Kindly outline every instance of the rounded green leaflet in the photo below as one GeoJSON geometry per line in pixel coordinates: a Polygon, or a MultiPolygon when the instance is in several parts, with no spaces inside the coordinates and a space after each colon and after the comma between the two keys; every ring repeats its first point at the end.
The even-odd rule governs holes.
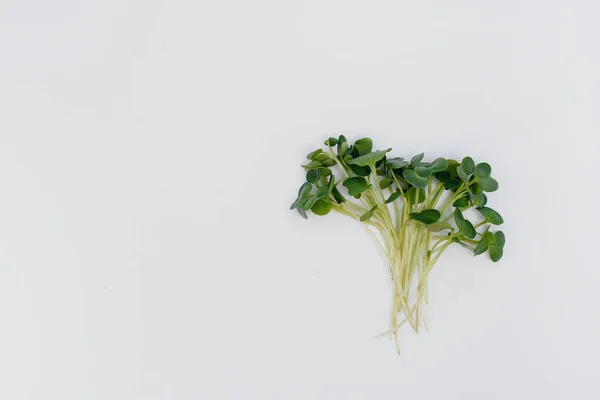
{"type": "Polygon", "coordinates": [[[488,250],[488,246],[484,239],[481,239],[476,246],[473,251],[474,254],[472,255],[476,256],[481,254],[488,250]]]}
{"type": "Polygon", "coordinates": [[[334,138],[335,137],[330,137],[323,143],[326,145],[330,147],[332,147],[338,144],[338,139],[334,138]]]}
{"type": "Polygon", "coordinates": [[[360,221],[363,222],[369,220],[373,215],[375,211],[378,207],[377,205],[374,205],[371,209],[361,216],[360,217],[360,221]]]}
{"type": "Polygon", "coordinates": [[[371,152],[373,147],[373,143],[371,139],[369,138],[361,138],[363,139],[359,139],[354,143],[354,147],[358,150],[359,155],[364,155],[371,152]]]}
{"type": "Polygon", "coordinates": [[[311,210],[314,214],[322,216],[326,215],[330,212],[331,208],[331,204],[327,201],[323,199],[318,199],[311,208],[311,210]]]}
{"type": "Polygon", "coordinates": [[[497,262],[502,258],[503,254],[503,249],[505,242],[505,237],[502,231],[499,231],[494,234],[495,239],[494,243],[488,246],[489,247],[488,252],[490,257],[493,262],[497,262]]]}
{"type": "Polygon", "coordinates": [[[424,153],[420,153],[414,156],[413,156],[410,162],[410,166],[414,168],[416,166],[422,161],[424,157],[424,153]]]}
{"type": "Polygon", "coordinates": [[[469,199],[467,196],[463,196],[455,201],[452,205],[455,207],[467,207],[469,204],[469,199]]]}
{"type": "Polygon", "coordinates": [[[445,222],[436,222],[431,224],[427,225],[427,229],[432,232],[439,232],[447,229],[451,230],[453,229],[451,225],[449,223],[445,222]]]}
{"type": "Polygon", "coordinates": [[[503,223],[504,222],[502,216],[497,212],[491,208],[487,207],[478,207],[477,210],[482,214],[486,221],[494,225],[499,225],[503,223]]]}
{"type": "Polygon", "coordinates": [[[428,177],[435,172],[444,171],[448,166],[448,161],[443,158],[438,158],[431,163],[422,163],[414,168],[415,172],[422,177],[428,177]]]}
{"type": "Polygon", "coordinates": [[[350,151],[349,146],[347,142],[342,142],[338,143],[338,154],[340,157],[345,155],[350,151]]]}
{"type": "Polygon", "coordinates": [[[300,207],[296,208],[297,211],[304,219],[308,219],[307,216],[306,212],[300,207]]]}
{"type": "Polygon", "coordinates": [[[398,191],[397,191],[393,193],[385,200],[386,205],[392,202],[397,199],[397,198],[401,196],[401,193],[398,191]]]}
{"type": "Polygon", "coordinates": [[[472,203],[476,206],[482,207],[486,205],[487,203],[487,196],[483,193],[478,193],[480,194],[472,195],[472,203]]]}
{"type": "Polygon", "coordinates": [[[420,222],[427,225],[436,222],[440,219],[441,215],[439,211],[435,209],[429,209],[416,213],[410,213],[410,218],[420,222]]]}
{"type": "Polygon", "coordinates": [[[469,181],[469,174],[465,172],[462,165],[457,167],[456,171],[458,175],[462,181],[467,182],[469,181]]]}
{"type": "Polygon", "coordinates": [[[489,178],[491,174],[491,166],[487,163],[480,163],[475,166],[474,173],[476,178],[481,179],[489,178]]]}
{"type": "Polygon", "coordinates": [[[473,226],[471,222],[465,219],[461,212],[459,208],[455,208],[454,214],[454,218],[458,229],[460,233],[462,233],[465,237],[473,239],[476,235],[476,231],[473,226]]]}
{"type": "Polygon", "coordinates": [[[383,178],[379,183],[380,188],[383,190],[391,186],[393,182],[392,180],[388,178],[383,178]]]}
{"type": "Polygon", "coordinates": [[[409,203],[415,205],[413,204],[418,204],[422,203],[425,199],[425,194],[423,190],[419,190],[414,187],[412,187],[406,191],[405,196],[409,203]],[[417,193],[418,190],[418,195],[417,193]]]}
{"type": "Polygon", "coordinates": [[[472,158],[470,157],[464,157],[461,163],[461,166],[464,172],[468,175],[472,174],[475,166],[475,164],[472,158]]]}
{"type": "Polygon", "coordinates": [[[352,196],[356,196],[366,190],[371,186],[364,178],[360,177],[353,177],[347,179],[343,181],[343,185],[348,189],[348,194],[352,196]]]}
{"type": "Polygon", "coordinates": [[[490,177],[488,178],[479,179],[478,183],[482,190],[486,192],[493,192],[497,190],[498,188],[498,182],[493,178],[490,177]]]}
{"type": "Polygon", "coordinates": [[[456,178],[452,178],[448,180],[444,182],[443,181],[445,189],[450,190],[454,190],[458,188],[461,185],[462,181],[456,178]]]}
{"type": "Polygon", "coordinates": [[[435,172],[434,175],[435,177],[439,182],[444,183],[452,178],[449,172],[445,171],[435,172]]]}
{"type": "Polygon", "coordinates": [[[403,171],[403,175],[404,179],[409,183],[415,187],[420,188],[418,189],[423,189],[427,186],[428,180],[427,178],[420,177],[414,170],[408,169],[403,171]]]}
{"type": "Polygon", "coordinates": [[[331,191],[334,198],[337,203],[340,204],[346,201],[346,200],[339,190],[334,186],[331,191]]]}
{"type": "Polygon", "coordinates": [[[359,176],[366,176],[370,175],[372,169],[368,166],[362,166],[356,165],[349,163],[349,167],[353,173],[359,176]]]}
{"type": "Polygon", "coordinates": [[[476,183],[470,185],[469,188],[470,192],[474,194],[479,194],[482,192],[482,188],[480,184],[476,182],[476,183]]]}
{"type": "Polygon", "coordinates": [[[491,232],[488,230],[483,233],[483,239],[487,245],[491,245],[495,243],[496,242],[495,235],[491,232]]]}
{"type": "Polygon", "coordinates": [[[391,148],[384,150],[376,151],[360,156],[349,161],[348,164],[352,165],[365,166],[369,166],[373,165],[384,158],[387,152],[391,151],[391,148]]]}
{"type": "Polygon", "coordinates": [[[311,183],[314,184],[318,181],[322,174],[322,170],[321,168],[319,169],[315,169],[309,170],[306,174],[306,181],[311,183]]]}
{"type": "Polygon", "coordinates": [[[314,157],[321,153],[323,153],[323,151],[322,149],[318,149],[310,153],[305,157],[310,160],[314,159],[314,157]]]}
{"type": "Polygon", "coordinates": [[[291,206],[290,209],[293,209],[298,208],[307,200],[310,195],[313,186],[310,182],[306,182],[300,187],[297,198],[291,206]]]}
{"type": "Polygon", "coordinates": [[[335,165],[335,163],[327,153],[322,152],[314,156],[313,155],[313,160],[321,162],[325,167],[330,167],[334,165],[335,165]]]}
{"type": "Polygon", "coordinates": [[[409,163],[401,157],[395,157],[397,158],[392,158],[387,160],[387,167],[394,170],[400,169],[408,165],[409,163]]]}
{"type": "Polygon", "coordinates": [[[448,166],[446,169],[446,170],[450,175],[453,178],[458,178],[457,169],[457,168],[459,165],[458,161],[452,159],[448,159],[448,166]]]}
{"type": "Polygon", "coordinates": [[[319,168],[323,168],[324,166],[322,163],[316,160],[312,160],[306,165],[302,165],[302,167],[306,170],[314,169],[319,168]]]}

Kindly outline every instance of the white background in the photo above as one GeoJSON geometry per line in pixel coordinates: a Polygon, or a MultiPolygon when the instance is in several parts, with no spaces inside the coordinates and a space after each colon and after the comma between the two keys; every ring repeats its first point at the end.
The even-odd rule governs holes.
{"type": "Polygon", "coordinates": [[[598,399],[600,268],[597,255],[598,174],[597,170],[599,90],[598,7],[595,2],[520,1],[264,1],[45,1],[1,0],[0,9],[0,399],[361,399],[384,398],[439,399],[598,399]],[[352,139],[368,134],[379,148],[392,147],[396,156],[425,151],[429,158],[470,156],[491,163],[501,189],[489,197],[489,204],[504,214],[507,239],[504,258],[498,265],[459,248],[449,250],[431,273],[429,333],[401,332],[401,357],[388,339],[374,339],[388,327],[391,287],[383,259],[360,225],[337,214],[305,221],[288,209],[304,177],[299,163],[326,138],[343,132],[352,139]]]}

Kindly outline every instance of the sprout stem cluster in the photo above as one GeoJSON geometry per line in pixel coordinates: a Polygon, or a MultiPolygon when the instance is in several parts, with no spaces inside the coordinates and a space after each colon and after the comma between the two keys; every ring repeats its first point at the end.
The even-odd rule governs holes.
{"type": "Polygon", "coordinates": [[[504,223],[500,214],[486,206],[487,198],[484,192],[497,191],[498,183],[491,175],[491,167],[486,163],[475,164],[469,156],[460,161],[438,158],[431,162],[423,162],[423,152],[407,160],[401,157],[389,158],[387,153],[392,149],[373,151],[372,139],[362,138],[351,145],[343,135],[325,141],[326,149],[318,149],[307,155],[308,163],[304,166],[307,181],[301,186],[298,197],[292,205],[305,219],[309,210],[316,215],[326,215],[332,210],[364,224],[388,261],[393,288],[392,312],[389,330],[382,334],[394,339],[399,353],[398,329],[407,323],[415,332],[427,325],[424,314],[424,307],[428,302],[428,276],[441,255],[453,244],[460,245],[477,255],[487,252],[494,262],[502,257],[505,238],[501,231],[491,233],[490,226],[504,223]],[[482,219],[474,225],[462,213],[473,208],[478,212],[482,219]],[[337,180],[333,168],[341,174],[337,180]]]}

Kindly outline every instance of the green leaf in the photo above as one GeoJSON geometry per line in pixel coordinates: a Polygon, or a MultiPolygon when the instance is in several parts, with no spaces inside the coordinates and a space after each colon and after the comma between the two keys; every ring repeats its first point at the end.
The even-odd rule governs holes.
{"type": "Polygon", "coordinates": [[[397,199],[397,198],[401,196],[401,195],[400,191],[395,191],[397,192],[392,193],[385,202],[387,204],[391,203],[392,202],[397,199]]]}
{"type": "Polygon", "coordinates": [[[379,184],[380,188],[383,190],[389,187],[390,187],[393,182],[392,180],[388,178],[385,178],[381,180],[379,184]]]}
{"type": "Polygon", "coordinates": [[[371,185],[367,183],[365,179],[361,177],[354,177],[344,180],[343,184],[348,190],[349,195],[355,196],[370,188],[371,185]]]}
{"type": "Polygon", "coordinates": [[[476,182],[476,183],[473,184],[469,186],[469,189],[471,193],[475,194],[479,194],[482,192],[482,188],[480,184],[476,182]]]}
{"type": "Polygon", "coordinates": [[[339,190],[334,186],[332,189],[332,194],[335,200],[338,204],[340,204],[346,201],[346,200],[339,190]]]}
{"type": "Polygon", "coordinates": [[[474,206],[484,207],[487,203],[487,197],[484,193],[480,193],[476,195],[472,195],[472,202],[474,206]]]}
{"type": "Polygon", "coordinates": [[[295,201],[291,206],[290,209],[293,209],[298,208],[307,200],[309,196],[313,186],[311,183],[305,182],[300,188],[297,199],[295,201]]]}
{"type": "Polygon", "coordinates": [[[368,220],[371,218],[375,211],[378,207],[377,205],[374,205],[371,209],[361,216],[360,217],[360,221],[363,222],[368,220]]]}
{"type": "Polygon", "coordinates": [[[319,200],[319,198],[312,196],[314,197],[309,197],[305,202],[301,204],[300,208],[306,211],[310,210],[317,200],[319,200]]]}
{"type": "Polygon", "coordinates": [[[424,157],[424,153],[420,153],[411,158],[410,165],[410,166],[414,168],[416,166],[422,161],[424,157]]]}
{"type": "Polygon", "coordinates": [[[341,157],[345,155],[349,152],[349,146],[347,142],[342,142],[338,143],[338,155],[341,157]]]}
{"type": "Polygon", "coordinates": [[[306,181],[312,183],[312,184],[316,184],[322,174],[322,170],[320,167],[319,169],[315,169],[309,170],[306,174],[306,181]]]}
{"type": "Polygon", "coordinates": [[[503,223],[503,219],[500,214],[491,208],[487,207],[480,207],[476,209],[483,215],[483,216],[487,222],[489,222],[494,225],[499,225],[503,223]]]}
{"type": "Polygon", "coordinates": [[[467,174],[464,170],[462,166],[458,166],[456,170],[456,171],[458,175],[462,181],[467,182],[469,181],[469,174],[467,174]]]}
{"type": "Polygon", "coordinates": [[[467,196],[463,196],[455,201],[452,205],[455,207],[467,207],[469,204],[469,199],[467,196]]]}
{"type": "Polygon", "coordinates": [[[463,217],[462,213],[459,208],[455,208],[454,217],[455,221],[460,233],[462,233],[465,237],[473,239],[476,235],[476,232],[471,222],[467,220],[463,217]]]}
{"type": "Polygon", "coordinates": [[[331,204],[327,201],[323,199],[318,199],[311,208],[311,210],[314,214],[318,215],[323,216],[329,213],[331,209],[331,204]]]}
{"type": "Polygon", "coordinates": [[[369,138],[364,138],[357,140],[354,145],[354,146],[358,151],[359,155],[364,155],[371,152],[373,147],[373,143],[371,139],[369,138]]]}
{"type": "Polygon", "coordinates": [[[432,232],[437,232],[448,229],[452,230],[452,227],[449,223],[445,222],[437,222],[427,225],[427,229],[432,232]]]}
{"type": "Polygon", "coordinates": [[[439,182],[444,183],[451,179],[450,173],[446,171],[435,172],[434,175],[435,177],[439,182]]]}
{"type": "Polygon", "coordinates": [[[458,178],[457,169],[457,168],[459,165],[459,164],[456,160],[450,159],[448,159],[448,166],[446,169],[446,170],[450,175],[453,178],[458,178]]]}
{"type": "Polygon", "coordinates": [[[488,250],[488,246],[484,240],[482,240],[484,239],[480,240],[476,246],[473,251],[474,254],[472,255],[476,256],[481,254],[488,250]]]}
{"type": "Polygon", "coordinates": [[[307,155],[306,158],[310,160],[314,159],[315,156],[321,153],[323,153],[323,150],[321,149],[317,149],[307,155]]]}
{"type": "Polygon", "coordinates": [[[296,208],[297,211],[304,219],[308,219],[307,216],[306,212],[300,207],[296,208]]]}
{"type": "Polygon", "coordinates": [[[418,204],[422,203],[425,199],[425,194],[423,190],[419,190],[414,187],[411,187],[411,188],[407,190],[405,196],[409,203],[415,205],[413,204],[418,204]],[[417,193],[417,189],[418,191],[418,196],[417,193]]]}
{"type": "Polygon", "coordinates": [[[498,188],[498,183],[494,178],[488,177],[490,178],[479,179],[478,183],[483,191],[488,192],[493,192],[497,190],[498,188]]]}
{"type": "Polygon", "coordinates": [[[483,239],[486,243],[487,245],[491,245],[495,244],[496,241],[495,236],[493,233],[488,230],[483,233],[483,239]]]}
{"type": "Polygon", "coordinates": [[[438,158],[432,163],[426,164],[422,164],[416,167],[415,166],[415,171],[419,176],[424,177],[429,177],[432,173],[444,171],[448,166],[448,161],[443,158],[438,158]]]}
{"type": "Polygon", "coordinates": [[[456,178],[452,178],[444,182],[444,185],[445,189],[451,190],[455,190],[456,189],[461,185],[462,181],[456,178]]]}
{"type": "Polygon", "coordinates": [[[324,144],[330,146],[328,147],[332,147],[338,144],[338,139],[337,139],[333,137],[329,137],[324,143],[324,144]]]}
{"type": "Polygon", "coordinates": [[[349,164],[349,167],[353,173],[359,176],[366,176],[370,175],[371,171],[371,168],[367,166],[360,166],[352,164],[349,164]]]}
{"type": "Polygon", "coordinates": [[[420,222],[427,225],[436,222],[440,219],[441,215],[439,211],[435,209],[429,209],[416,213],[410,213],[410,218],[420,222]]]}
{"type": "Polygon", "coordinates": [[[418,176],[416,172],[414,170],[408,169],[403,171],[403,175],[404,179],[409,183],[415,187],[421,189],[425,189],[423,188],[427,187],[428,180],[429,179],[418,176]]]}
{"type": "Polygon", "coordinates": [[[321,162],[325,167],[330,167],[334,165],[335,165],[335,163],[327,153],[320,152],[322,153],[316,154],[318,155],[313,156],[313,160],[321,162]]]}
{"type": "Polygon", "coordinates": [[[494,243],[489,246],[488,252],[490,257],[493,262],[497,262],[502,258],[503,254],[503,249],[505,242],[505,237],[503,231],[499,231],[494,234],[495,239],[494,243]]]}
{"type": "Polygon", "coordinates": [[[470,157],[466,157],[462,160],[461,164],[463,171],[468,175],[472,174],[475,166],[473,159],[470,157]]]}
{"type": "Polygon", "coordinates": [[[315,194],[315,198],[319,199],[325,197],[329,194],[330,188],[327,186],[320,186],[322,187],[318,187],[315,194]]]}
{"type": "Polygon", "coordinates": [[[391,151],[391,148],[386,150],[376,151],[372,152],[358,157],[353,159],[348,162],[351,165],[365,166],[369,166],[373,165],[384,158],[387,152],[391,151]]]}
{"type": "Polygon", "coordinates": [[[395,157],[397,158],[392,158],[387,160],[387,167],[394,170],[400,169],[410,164],[401,157],[395,157]]]}
{"type": "Polygon", "coordinates": [[[476,178],[481,179],[489,178],[491,174],[491,166],[487,163],[480,163],[475,166],[474,173],[476,178]]]}

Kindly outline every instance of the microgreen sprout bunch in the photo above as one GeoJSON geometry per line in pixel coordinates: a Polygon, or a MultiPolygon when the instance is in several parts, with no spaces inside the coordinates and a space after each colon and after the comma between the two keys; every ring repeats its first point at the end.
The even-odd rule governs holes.
{"type": "Polygon", "coordinates": [[[398,349],[398,329],[407,322],[416,333],[421,326],[427,327],[422,310],[428,299],[428,275],[444,251],[455,243],[477,255],[487,253],[495,263],[502,258],[505,239],[502,231],[491,231],[492,227],[504,223],[501,215],[487,205],[486,193],[496,191],[499,183],[492,177],[490,165],[484,162],[476,164],[470,156],[459,161],[440,157],[430,162],[424,161],[424,154],[420,153],[409,159],[388,156],[391,149],[373,151],[372,139],[362,138],[352,144],[343,135],[325,140],[325,147],[316,150],[307,155],[308,162],[302,166],[306,172],[306,182],[302,185],[292,206],[302,217],[307,218],[308,211],[321,217],[334,210],[363,224],[375,239],[389,264],[393,287],[392,319],[389,331],[383,334],[394,338],[398,349]],[[477,220],[472,222],[462,213],[474,209],[477,220]]]}

